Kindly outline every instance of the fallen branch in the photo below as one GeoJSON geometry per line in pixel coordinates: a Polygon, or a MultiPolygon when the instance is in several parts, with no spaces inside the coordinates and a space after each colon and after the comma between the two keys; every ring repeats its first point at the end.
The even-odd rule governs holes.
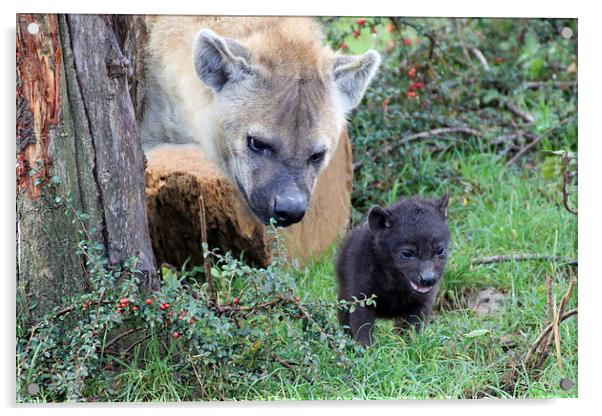
{"type": "Polygon", "coordinates": [[[438,128],[407,136],[401,139],[399,143],[404,144],[414,141],[431,137],[436,136],[453,133],[459,133],[471,135],[479,137],[484,137],[483,133],[477,130],[469,128],[463,127],[448,127],[444,128],[438,128]]]}
{"type": "Polygon", "coordinates": [[[559,256],[555,256],[542,254],[512,254],[510,255],[504,255],[488,256],[477,259],[472,262],[473,265],[483,265],[503,262],[516,261],[543,260],[551,261],[564,262],[572,266],[578,266],[578,260],[559,256]]]}
{"type": "MultiPolygon", "coordinates": [[[[554,326],[554,323],[547,325],[546,327],[531,346],[528,351],[523,362],[527,366],[533,354],[541,343],[544,338],[551,332],[554,326]]],[[[578,309],[576,308],[572,310],[561,316],[558,320],[559,323],[573,316],[578,314],[578,309]]]]}
{"type": "Polygon", "coordinates": [[[506,169],[519,159],[533,147],[543,139],[560,127],[572,120],[575,116],[571,116],[561,121],[554,126],[538,136],[525,146],[511,159],[506,163],[506,169]]]}

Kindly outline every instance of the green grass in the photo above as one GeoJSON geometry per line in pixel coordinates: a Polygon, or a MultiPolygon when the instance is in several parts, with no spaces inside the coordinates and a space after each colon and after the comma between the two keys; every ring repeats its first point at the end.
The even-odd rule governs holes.
{"type": "MultiPolygon", "coordinates": [[[[171,338],[152,337],[134,349],[132,358],[106,356],[103,372],[86,385],[85,398],[93,401],[288,400],[470,398],[475,397],[577,397],[577,317],[570,318],[560,325],[562,371],[553,349],[541,369],[529,372],[520,364],[527,350],[543,329],[546,319],[546,279],[551,276],[558,303],[577,270],[553,261],[515,261],[489,265],[474,265],[472,261],[483,256],[531,253],[577,258],[577,218],[563,207],[559,157],[548,152],[562,150],[577,152],[576,89],[561,90],[551,86],[528,90],[520,88],[522,81],[572,80],[575,76],[564,69],[577,60],[576,41],[559,39],[555,25],[572,25],[576,22],[529,19],[470,19],[457,22],[463,28],[465,43],[479,46],[493,67],[489,73],[464,61],[457,37],[460,33],[448,19],[401,19],[401,33],[388,33],[385,22],[370,18],[357,40],[350,34],[356,27],[356,18],[328,20],[329,41],[336,50],[343,41],[350,47],[346,53],[361,53],[369,48],[387,49],[393,39],[398,46],[383,55],[383,65],[360,107],[352,114],[348,130],[353,141],[354,161],[362,163],[354,178],[352,221],[359,221],[372,204],[390,204],[398,198],[417,194],[428,198],[450,192],[449,220],[452,239],[449,259],[433,320],[420,334],[410,331],[398,335],[388,321],[377,321],[374,345],[368,349],[337,356],[326,342],[317,342],[313,363],[304,363],[299,341],[287,337],[287,326],[301,326],[300,320],[285,322],[253,321],[259,330],[277,327],[279,335],[265,343],[295,364],[290,368],[274,363],[256,377],[238,377],[236,370],[212,373],[185,363],[183,347],[171,338]],[[506,161],[531,139],[518,139],[511,148],[489,144],[496,137],[519,130],[537,136],[568,119],[572,120],[545,138],[516,164],[506,169],[506,161]],[[399,146],[395,139],[441,126],[468,126],[480,131],[483,137],[445,137],[399,146]],[[467,297],[490,286],[507,295],[504,308],[493,316],[478,316],[467,304],[467,297]],[[516,116],[487,101],[493,96],[505,96],[534,117],[533,123],[522,123],[516,116]],[[404,94],[411,81],[405,74],[411,64],[421,68],[419,78],[430,86],[420,92],[421,100],[408,100],[404,94]],[[516,345],[507,351],[502,348],[501,336],[512,336],[516,345]],[[427,32],[436,35],[437,47],[431,60],[427,32]],[[558,384],[565,377],[573,381],[573,389],[564,392],[558,384]],[[517,376],[508,387],[507,375],[515,363],[517,376]],[[524,43],[509,34],[526,31],[524,43]],[[401,46],[402,37],[412,39],[412,47],[401,46]],[[377,24],[377,36],[372,36],[367,26],[377,24]],[[386,99],[389,111],[381,111],[386,99]],[[495,64],[495,56],[505,60],[495,64]]],[[[334,268],[335,245],[301,269],[278,270],[283,279],[292,273],[301,302],[307,305],[336,300],[334,268]]],[[[244,279],[235,279],[222,288],[220,300],[226,302],[245,285],[244,279]]],[[[569,204],[576,208],[577,190],[571,179],[569,204]]],[[[577,307],[576,289],[566,309],[577,307]]],[[[16,334],[21,337],[26,329],[19,323],[16,334]]],[[[18,386],[28,384],[30,369],[18,386]]],[[[44,390],[35,400],[47,401],[44,390]]],[[[336,323],[335,310],[331,310],[330,322],[336,323]]]]}
{"type": "MultiPolygon", "coordinates": [[[[558,203],[559,194],[537,169],[514,168],[506,171],[492,155],[480,154],[458,159],[450,154],[435,161],[427,162],[427,168],[444,165],[455,171],[458,177],[440,187],[450,191],[451,199],[449,218],[453,241],[440,298],[456,300],[452,307],[437,311],[432,322],[421,332],[396,333],[388,321],[378,321],[375,334],[376,344],[361,354],[347,353],[352,366],[345,368],[339,365],[331,349],[324,343],[312,368],[300,366],[291,369],[276,366],[272,371],[253,381],[238,384],[205,376],[201,387],[191,369],[177,369],[170,364],[172,355],[178,352],[168,346],[161,351],[155,339],[143,349],[138,348],[131,363],[115,361],[115,371],[96,387],[100,392],[103,385],[110,385],[119,401],[172,401],[210,399],[243,400],[407,399],[493,397],[577,397],[577,321],[573,317],[561,324],[563,372],[559,370],[553,351],[539,373],[528,373],[519,364],[514,388],[504,389],[506,375],[514,361],[518,363],[543,328],[546,310],[545,277],[552,276],[557,299],[561,297],[572,274],[566,266],[542,261],[511,262],[485,266],[475,266],[470,263],[477,257],[517,252],[550,254],[576,258],[577,220],[558,203]],[[478,316],[461,301],[464,294],[493,286],[508,296],[503,311],[491,316],[478,316]],[[511,334],[516,340],[516,346],[505,352],[499,338],[511,334]],[[570,391],[560,390],[559,383],[566,376],[575,383],[570,391]],[[471,331],[487,329],[484,335],[473,337],[467,336],[471,331]]],[[[334,301],[336,294],[333,261],[335,247],[300,270],[293,271],[303,302],[334,301]]],[[[576,296],[572,297],[568,308],[576,307],[576,296]]],[[[286,359],[295,361],[295,350],[286,359]]],[[[286,333],[280,341],[286,343],[286,333]]]]}

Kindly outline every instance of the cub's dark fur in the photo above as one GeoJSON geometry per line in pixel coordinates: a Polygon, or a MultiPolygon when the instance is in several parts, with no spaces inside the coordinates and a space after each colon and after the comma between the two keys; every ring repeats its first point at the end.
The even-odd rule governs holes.
{"type": "Polygon", "coordinates": [[[430,316],[447,258],[449,235],[447,220],[448,193],[437,200],[426,200],[415,197],[399,201],[387,209],[376,206],[370,210],[367,220],[352,230],[340,247],[336,269],[339,288],[339,299],[351,300],[353,296],[359,299],[376,295],[376,306],[357,307],[353,313],[342,310],[338,311],[340,324],[349,326],[354,339],[364,345],[372,345],[371,331],[376,318],[396,318],[397,326],[413,325],[419,330],[421,325],[430,316]]]}

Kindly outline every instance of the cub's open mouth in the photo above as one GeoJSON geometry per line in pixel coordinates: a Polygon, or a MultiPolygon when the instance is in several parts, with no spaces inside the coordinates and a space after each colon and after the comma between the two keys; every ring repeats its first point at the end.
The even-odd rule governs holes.
{"type": "Polygon", "coordinates": [[[430,286],[423,286],[419,285],[414,282],[410,280],[410,284],[415,291],[421,294],[426,294],[430,292],[433,289],[434,285],[430,286]]]}

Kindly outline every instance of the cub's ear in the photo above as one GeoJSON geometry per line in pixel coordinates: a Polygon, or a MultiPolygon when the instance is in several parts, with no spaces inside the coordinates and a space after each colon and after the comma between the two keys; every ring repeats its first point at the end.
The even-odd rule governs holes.
{"type": "Polygon", "coordinates": [[[434,201],[434,205],[435,207],[443,217],[447,219],[449,196],[448,192],[444,192],[446,193],[439,199],[434,201]]]}
{"type": "Polygon", "coordinates": [[[333,65],[334,81],[341,98],[342,107],[345,114],[357,106],[361,100],[369,83],[379,67],[381,60],[380,54],[372,49],[362,55],[354,56],[335,56],[333,65]]]}
{"type": "Polygon", "coordinates": [[[392,227],[393,219],[389,211],[379,206],[375,206],[370,209],[368,216],[368,224],[370,229],[374,234],[380,230],[392,227]]]}
{"type": "Polygon", "coordinates": [[[239,81],[253,74],[252,67],[247,63],[248,56],[248,52],[244,46],[232,40],[221,37],[209,29],[203,29],[197,33],[193,42],[194,54],[194,64],[198,77],[217,92],[221,91],[225,84],[230,81],[239,81]]]}

